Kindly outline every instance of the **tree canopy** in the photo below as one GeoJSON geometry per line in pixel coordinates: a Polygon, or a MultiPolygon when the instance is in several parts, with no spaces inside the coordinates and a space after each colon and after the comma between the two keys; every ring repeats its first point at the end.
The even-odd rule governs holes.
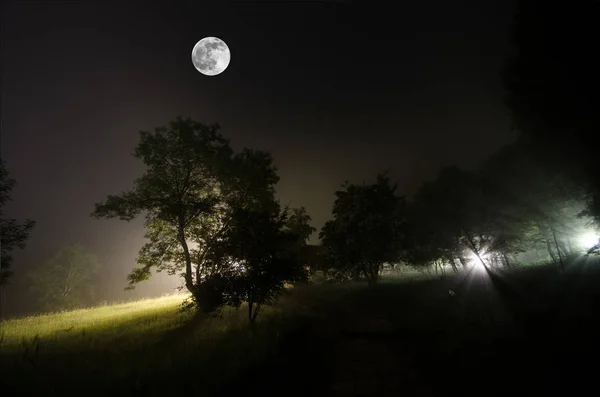
{"type": "Polygon", "coordinates": [[[387,262],[398,262],[401,257],[404,234],[403,227],[405,220],[405,211],[404,198],[395,194],[397,186],[391,183],[388,174],[379,174],[375,183],[358,185],[346,183],[342,185],[343,189],[336,192],[336,199],[333,206],[333,219],[325,223],[319,234],[332,266],[347,273],[353,278],[364,277],[371,284],[377,283],[383,264],[387,262]]]}
{"type": "Polygon", "coordinates": [[[202,310],[211,312],[226,304],[233,304],[242,299],[254,299],[248,288],[249,283],[258,282],[262,289],[257,303],[267,302],[280,288],[281,281],[295,273],[278,272],[274,263],[285,263],[282,268],[292,264],[275,255],[281,249],[287,252],[288,246],[282,243],[282,230],[287,226],[295,227],[300,239],[305,239],[311,227],[306,223],[310,218],[301,210],[295,211],[284,223],[275,220],[282,216],[280,206],[275,197],[275,186],[279,179],[270,153],[246,148],[235,154],[228,141],[218,131],[219,125],[208,126],[188,118],[179,117],[166,127],[156,128],[154,132],[141,132],[140,141],[133,155],[147,166],[146,172],[135,181],[132,189],[119,195],[111,195],[103,202],[97,204],[92,216],[99,218],[118,218],[128,221],[145,212],[146,243],[139,252],[138,262],[141,266],[133,270],[128,277],[132,289],[136,283],[150,278],[152,269],[182,276],[186,289],[192,293],[194,304],[202,310]],[[232,241],[244,242],[253,234],[260,235],[269,241],[268,251],[241,251],[232,241]],[[254,268],[261,268],[260,273],[268,272],[268,281],[255,279],[254,268]],[[245,261],[249,270],[241,277],[240,263],[245,261]],[[257,254],[271,258],[256,259],[257,254]],[[274,261],[267,266],[268,259],[274,261]]]}
{"type": "Polygon", "coordinates": [[[579,216],[585,207],[585,188],[579,181],[568,178],[568,172],[559,172],[535,160],[525,143],[518,141],[503,148],[488,158],[476,172],[470,172],[454,167],[443,168],[434,180],[423,184],[408,205],[408,239],[405,259],[410,263],[417,265],[450,265],[454,270],[478,262],[488,271],[494,266],[513,264],[526,253],[540,261],[547,257],[563,266],[566,258],[581,250],[577,245],[577,237],[589,227],[589,218],[579,216]]]}
{"type": "MultiPolygon", "coordinates": [[[[220,263],[229,263],[234,273],[227,280],[234,285],[227,294],[227,303],[233,306],[238,306],[243,302],[248,302],[248,313],[250,321],[254,321],[262,305],[272,303],[283,290],[286,283],[306,280],[306,272],[303,265],[301,248],[305,245],[304,237],[298,231],[286,227],[290,218],[287,209],[280,211],[252,210],[239,208],[234,210],[233,218],[223,238],[217,244],[215,251],[220,263]]],[[[302,219],[301,229],[305,229],[308,219],[302,219]]]]}

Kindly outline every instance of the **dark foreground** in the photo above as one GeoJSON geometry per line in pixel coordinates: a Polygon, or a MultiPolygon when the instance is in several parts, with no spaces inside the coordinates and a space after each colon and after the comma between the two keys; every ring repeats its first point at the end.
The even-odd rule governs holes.
{"type": "Polygon", "coordinates": [[[291,337],[282,353],[238,385],[247,391],[288,395],[377,396],[416,395],[420,396],[449,395],[501,395],[533,393],[537,395],[586,395],[595,388],[600,331],[600,263],[595,259],[581,259],[571,264],[563,274],[552,267],[498,274],[491,277],[484,272],[474,272],[467,276],[400,284],[384,283],[372,289],[348,287],[344,293],[324,295],[310,302],[319,308],[322,316],[308,328],[291,337]]]}
{"type": "MultiPolygon", "coordinates": [[[[598,260],[580,258],[560,273],[556,267],[543,267],[490,274],[475,270],[465,275],[420,281],[384,282],[372,288],[362,284],[311,285],[294,288],[278,303],[286,315],[266,317],[254,327],[243,327],[213,335],[221,323],[212,321],[211,332],[197,333],[207,322],[199,317],[154,339],[147,335],[139,350],[123,351],[123,344],[110,350],[96,348],[85,352],[63,351],[58,358],[50,354],[42,360],[29,363],[24,357],[4,357],[0,377],[0,394],[11,390],[19,395],[156,396],[176,395],[227,396],[394,396],[503,395],[532,393],[536,395],[586,395],[595,390],[600,329],[600,264],[598,260]]],[[[132,325],[135,337],[145,338],[141,328],[132,325]]]]}

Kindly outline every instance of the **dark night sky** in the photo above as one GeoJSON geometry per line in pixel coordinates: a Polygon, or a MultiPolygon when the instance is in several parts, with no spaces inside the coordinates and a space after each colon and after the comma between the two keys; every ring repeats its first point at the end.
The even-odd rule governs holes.
{"type": "MultiPolygon", "coordinates": [[[[246,146],[272,151],[280,171],[279,198],[285,203],[306,207],[318,228],[329,218],[335,190],[344,179],[357,182],[372,179],[377,171],[388,169],[403,192],[412,193],[424,179],[432,178],[441,166],[452,164],[470,168],[516,136],[510,129],[499,73],[508,47],[508,28],[514,11],[510,0],[433,0],[388,2],[387,8],[374,2],[346,1],[194,2],[8,1],[2,11],[2,109],[1,154],[17,184],[8,211],[16,218],[31,217],[38,222],[25,251],[16,254],[15,272],[48,257],[61,247],[78,241],[97,254],[106,267],[105,280],[113,280],[110,291],[121,291],[142,242],[142,222],[101,221],[88,218],[94,203],[128,188],[143,169],[130,154],[137,143],[139,131],[163,125],[180,114],[207,123],[218,122],[236,149],[246,146]],[[232,52],[231,64],[223,74],[210,78],[197,72],[191,62],[192,46],[205,35],[223,38],[232,52]]],[[[141,294],[165,283],[159,279],[140,286],[141,294]]]]}

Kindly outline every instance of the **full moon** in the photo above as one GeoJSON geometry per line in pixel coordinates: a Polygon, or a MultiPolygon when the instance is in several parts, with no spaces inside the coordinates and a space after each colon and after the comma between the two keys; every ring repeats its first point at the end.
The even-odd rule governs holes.
{"type": "Polygon", "coordinates": [[[229,48],[225,42],[218,38],[214,37],[205,37],[196,43],[192,51],[192,62],[196,69],[203,74],[209,76],[214,76],[223,72],[228,66],[230,62],[231,56],[229,48]]]}

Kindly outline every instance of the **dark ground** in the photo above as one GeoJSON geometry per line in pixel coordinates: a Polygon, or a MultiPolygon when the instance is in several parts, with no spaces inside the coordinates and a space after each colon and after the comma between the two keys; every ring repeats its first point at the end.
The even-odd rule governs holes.
{"type": "Polygon", "coordinates": [[[500,395],[533,393],[537,395],[584,395],[595,389],[597,366],[600,304],[600,264],[597,259],[579,258],[562,273],[551,267],[498,273],[492,278],[483,271],[444,279],[398,283],[383,283],[371,289],[360,286],[338,286],[316,298],[307,299],[320,315],[289,335],[280,354],[236,383],[236,390],[255,395],[393,396],[406,395],[426,396],[441,395],[500,395]]]}
{"type": "MultiPolygon", "coordinates": [[[[117,355],[102,351],[84,352],[82,358],[64,356],[71,366],[64,364],[54,372],[68,370],[69,390],[87,395],[160,396],[170,395],[265,396],[367,396],[526,395],[586,395],[594,391],[598,369],[595,359],[599,354],[600,258],[579,258],[561,272],[554,266],[495,272],[491,276],[481,269],[462,275],[426,280],[409,279],[383,282],[371,288],[361,283],[300,286],[288,291],[279,303],[286,315],[252,327],[232,330],[212,339],[183,361],[176,348],[190,337],[204,320],[202,316],[165,334],[160,341],[150,346],[157,354],[148,356],[156,358],[172,351],[176,358],[164,372],[139,370],[140,384],[135,383],[135,373],[122,379],[115,375],[119,366],[115,360],[128,359],[127,352],[117,355]],[[106,357],[95,361],[98,371],[76,371],[84,359],[96,360],[95,355],[106,357]]],[[[31,395],[74,395],[50,387],[56,383],[51,372],[37,374],[35,367],[32,379],[40,379],[35,389],[44,393],[31,395]]],[[[0,373],[0,395],[14,382],[0,373]]]]}

